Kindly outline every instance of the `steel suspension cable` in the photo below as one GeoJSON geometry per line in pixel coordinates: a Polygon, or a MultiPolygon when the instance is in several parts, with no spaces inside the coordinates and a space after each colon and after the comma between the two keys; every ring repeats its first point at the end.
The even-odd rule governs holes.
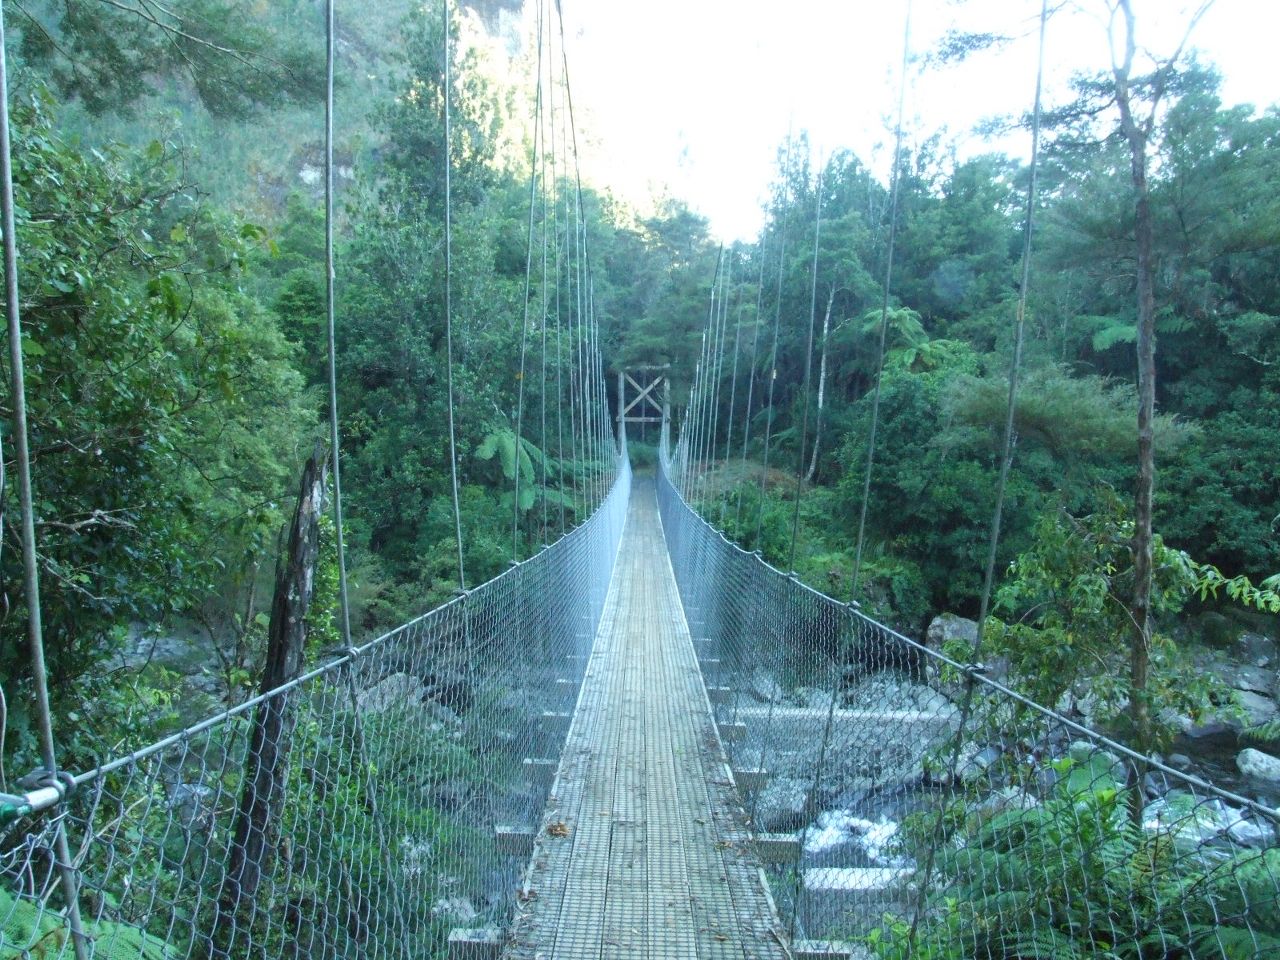
{"type": "Polygon", "coordinates": [[[600,403],[597,408],[596,413],[605,458],[602,462],[603,496],[607,496],[612,480],[615,445],[613,432],[609,415],[608,386],[604,358],[603,333],[599,314],[596,308],[594,277],[590,281],[589,292],[596,347],[596,372],[599,389],[600,403]]]}
{"type": "MultiPolygon", "coordinates": [[[[540,232],[541,244],[540,313],[540,373],[539,377],[540,413],[539,451],[541,456],[542,546],[549,545],[549,447],[547,433],[547,343],[549,307],[548,279],[549,275],[548,238],[547,226],[550,207],[549,197],[551,188],[546,175],[546,147],[542,152],[542,219],[540,232]]],[[[538,20],[539,52],[538,82],[541,88],[542,74],[541,62],[542,52],[543,3],[539,0],[538,20]]],[[[553,85],[548,83],[549,107],[554,110],[553,85]]],[[[549,127],[554,131],[554,122],[549,127]]],[[[541,131],[541,120],[537,127],[541,131]]]]}
{"type": "MultiPolygon", "coordinates": [[[[555,285],[556,406],[557,436],[557,452],[560,532],[562,536],[566,533],[565,478],[566,469],[564,455],[564,383],[563,330],[561,308],[561,253],[559,223],[559,183],[557,179],[555,201],[553,205],[553,235],[555,247],[555,263],[554,267],[555,285]]],[[[553,177],[555,174],[556,157],[553,153],[553,177]]],[[[574,499],[576,504],[576,483],[574,499]]]]}
{"type": "Polygon", "coordinates": [[[763,284],[766,246],[763,234],[758,250],[759,266],[756,287],[756,307],[753,322],[753,331],[750,361],[748,365],[748,388],[744,414],[744,425],[741,462],[741,477],[737,487],[738,492],[735,513],[735,529],[740,530],[742,499],[744,491],[747,468],[747,457],[752,419],[751,413],[756,375],[757,352],[762,313],[763,284]]]}
{"type": "Polygon", "coordinates": [[[817,302],[816,297],[822,210],[823,162],[820,155],[815,184],[815,224],[811,280],[811,297],[810,320],[806,342],[803,409],[799,453],[796,471],[795,499],[789,556],[787,571],[794,574],[799,521],[804,479],[805,459],[810,402],[814,328],[816,321],[817,302]]]}
{"type": "Polygon", "coordinates": [[[793,146],[792,137],[789,129],[784,163],[783,204],[779,248],[779,268],[776,290],[772,344],[770,357],[766,423],[760,479],[760,499],[757,512],[756,541],[757,548],[761,540],[774,412],[774,404],[777,374],[777,362],[782,296],[786,264],[785,260],[787,227],[790,215],[790,189],[791,161],[793,146]]]}
{"type": "Polygon", "coordinates": [[[731,389],[730,394],[723,466],[721,506],[718,525],[722,531],[724,527],[728,496],[727,480],[729,471],[728,466],[731,453],[736,401],[742,318],[744,307],[739,297],[734,328],[733,361],[730,376],[731,389]]]}
{"type": "Polygon", "coordinates": [[[875,454],[880,407],[883,370],[886,348],[893,265],[897,233],[904,109],[910,49],[912,2],[908,0],[904,24],[899,92],[890,194],[889,224],[876,363],[876,369],[868,443],[854,563],[851,579],[850,596],[856,600],[860,579],[865,537],[865,532],[875,454]]]}
{"type": "MultiPolygon", "coordinates": [[[[589,297],[588,309],[593,323],[595,318],[594,301],[594,286],[592,281],[590,251],[584,208],[581,168],[571,81],[568,64],[563,13],[560,0],[555,1],[560,38],[561,68],[569,134],[569,144],[573,160],[575,196],[575,213],[579,229],[575,231],[575,245],[581,240],[581,252],[578,265],[579,275],[579,309],[581,314],[584,296],[589,297]]],[[[602,425],[602,437],[609,432],[607,408],[607,395],[604,391],[603,360],[602,355],[600,361],[599,412],[602,425]]],[[[602,467],[601,478],[603,482],[605,470],[611,469],[607,465],[602,467]]],[[[599,501],[603,501],[604,493],[602,489],[599,501]]]]}
{"type": "Polygon", "coordinates": [[[720,245],[710,293],[708,313],[704,334],[701,385],[694,413],[695,418],[692,455],[694,466],[694,472],[691,482],[691,502],[697,512],[699,492],[702,488],[705,474],[705,458],[706,434],[710,423],[709,396],[714,376],[716,325],[718,314],[718,296],[724,263],[724,246],[720,245]]]}
{"type": "Polygon", "coordinates": [[[708,355],[708,333],[704,330],[701,337],[700,358],[695,368],[694,382],[691,388],[691,398],[683,427],[687,426],[687,436],[683,438],[685,442],[685,474],[683,482],[689,502],[694,505],[692,492],[696,483],[697,469],[697,444],[700,425],[700,411],[707,373],[708,355]]]}
{"type": "MultiPolygon", "coordinates": [[[[346,553],[341,470],[336,334],[335,201],[334,161],[335,137],[336,12],[334,0],[325,0],[325,31],[326,65],[324,173],[325,179],[324,204],[327,357],[330,455],[333,480],[333,511],[338,577],[341,639],[348,655],[354,657],[356,649],[352,638],[346,553]]],[[[363,722],[352,670],[344,668],[345,687],[352,713],[356,750],[370,815],[376,831],[380,853],[393,863],[377,787],[369,762],[363,722]]],[[[409,932],[398,885],[394,885],[392,892],[396,920],[405,936],[409,932]]]]}
{"type": "MultiPolygon", "coordinates": [[[[965,732],[973,712],[976,681],[973,671],[977,669],[988,614],[1008,479],[1014,454],[1016,405],[1025,334],[1025,314],[1029,290],[1034,218],[1037,195],[1045,42],[1049,9],[1047,0],[1042,0],[1039,27],[1038,55],[1032,118],[1032,136],[1027,201],[1025,209],[1018,302],[1015,317],[1014,341],[1009,376],[1009,387],[1001,459],[989,539],[989,550],[985,569],[978,624],[969,659],[970,670],[966,673],[965,690],[948,766],[948,781],[955,783],[965,732]]],[[[919,924],[926,906],[925,899],[934,868],[943,830],[943,816],[941,811],[936,820],[909,932],[909,949],[914,950],[919,924]]]]}
{"type": "Polygon", "coordinates": [[[457,553],[459,590],[467,591],[460,510],[455,413],[454,373],[452,323],[452,190],[451,167],[452,162],[451,105],[452,72],[451,59],[451,24],[449,0],[444,0],[442,6],[444,33],[443,58],[444,178],[445,185],[444,210],[445,261],[444,287],[449,450],[451,487],[457,553]]]}
{"type": "Polygon", "coordinates": [[[706,452],[708,471],[704,481],[704,500],[708,494],[708,488],[712,483],[718,443],[718,434],[720,415],[720,395],[723,381],[724,353],[727,331],[729,289],[732,285],[733,253],[730,249],[724,276],[721,283],[716,354],[713,382],[713,394],[711,400],[711,423],[706,452]]]}
{"type": "MultiPolygon", "coordinates": [[[[535,88],[534,128],[530,159],[529,208],[527,231],[526,266],[523,301],[523,312],[517,385],[517,403],[515,438],[512,519],[512,562],[519,561],[520,472],[523,432],[524,395],[533,259],[533,242],[536,198],[538,183],[538,155],[542,118],[542,41],[542,4],[539,3],[537,18],[537,77],[535,88]]],[[[544,242],[543,272],[545,282],[545,246],[544,242]]]]}
{"type": "Polygon", "coordinates": [[[566,267],[564,281],[567,287],[567,307],[569,406],[571,429],[571,452],[573,467],[575,524],[580,523],[587,501],[584,446],[581,425],[581,399],[582,393],[580,340],[578,334],[578,297],[575,283],[576,263],[569,241],[569,213],[566,206],[564,236],[566,267]],[[579,508],[579,497],[583,504],[579,508]]]}
{"type": "Polygon", "coordinates": [[[352,647],[340,463],[340,443],[337,375],[334,230],[334,135],[335,19],[334,0],[325,0],[326,34],[325,157],[325,190],[324,195],[325,245],[326,322],[328,361],[329,426],[333,481],[333,510],[338,571],[341,638],[347,648],[352,647]]]}
{"type": "Polygon", "coordinates": [[[1019,292],[1016,310],[1013,351],[1010,368],[1008,396],[1000,467],[997,483],[995,503],[990,530],[989,549],[984,575],[977,634],[971,659],[977,661],[989,611],[1008,480],[1013,460],[1015,443],[1015,415],[1025,336],[1025,319],[1030,280],[1034,216],[1037,194],[1042,112],[1042,94],[1044,49],[1048,12],[1048,0],[1042,0],[1039,43],[1039,54],[1032,119],[1032,141],[1028,173],[1029,179],[1023,238],[1019,292]]]}
{"type": "MultiPolygon", "coordinates": [[[[4,282],[13,410],[14,453],[18,475],[25,601],[27,606],[27,627],[37,719],[37,739],[48,785],[65,788],[58,771],[45,654],[31,474],[17,258],[16,225],[13,179],[4,12],[0,2],[0,220],[3,230],[4,282]]],[[[68,925],[76,960],[88,960],[89,948],[80,913],[78,873],[70,852],[64,818],[57,815],[54,828],[54,857],[66,904],[68,925]]]]}

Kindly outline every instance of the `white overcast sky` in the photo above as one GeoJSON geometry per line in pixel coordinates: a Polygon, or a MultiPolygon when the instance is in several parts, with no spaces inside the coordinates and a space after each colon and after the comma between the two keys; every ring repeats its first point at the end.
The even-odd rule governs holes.
{"type": "MultiPolygon", "coordinates": [[[[851,148],[880,172],[888,168],[907,0],[562,0],[574,99],[585,140],[585,175],[643,207],[666,191],[711,219],[713,231],[723,239],[752,238],[759,226],[761,202],[775,167],[776,150],[789,130],[807,130],[816,151],[851,148]]],[[[961,157],[994,149],[1026,153],[1023,141],[987,145],[969,132],[983,118],[1029,110],[1033,89],[1039,0],[913,0],[911,49],[922,53],[951,28],[1018,34],[1026,38],[997,53],[980,55],[964,65],[925,73],[910,69],[906,103],[908,137],[923,137],[946,125],[961,157]]],[[[1275,45],[1280,35],[1280,3],[1275,0],[1218,0],[1193,33],[1192,45],[1225,73],[1224,101],[1265,107],[1280,101],[1280,69],[1276,68],[1275,45]]],[[[1046,102],[1064,99],[1063,83],[1074,71],[1107,67],[1109,59],[1102,0],[1078,0],[1078,10],[1052,19],[1047,40],[1046,102]]],[[[1172,51],[1186,27],[1185,0],[1135,0],[1139,41],[1159,55],[1172,51]]]]}

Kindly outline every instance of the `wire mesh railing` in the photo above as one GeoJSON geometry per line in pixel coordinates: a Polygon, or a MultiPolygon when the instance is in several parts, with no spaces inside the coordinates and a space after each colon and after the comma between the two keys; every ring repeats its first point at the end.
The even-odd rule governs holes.
{"type": "Polygon", "coordinates": [[[833,600],[731,543],[692,510],[660,467],[659,504],[675,575],[719,725],[784,922],[811,956],[871,956],[887,958],[1181,958],[1239,960],[1280,957],[1280,816],[1277,811],[1141,756],[867,617],[854,606],[833,600]]]}
{"type": "Polygon", "coordinates": [[[507,924],[527,851],[509,840],[540,817],[606,596],[629,499],[630,466],[623,458],[609,493],[594,516],[553,545],[431,612],[283,685],[168,739],[75,777],[75,790],[47,812],[16,816],[0,833],[0,957],[72,957],[73,944],[51,842],[59,822],[70,836],[87,955],[104,959],[444,957],[454,928],[499,929],[507,924]]]}

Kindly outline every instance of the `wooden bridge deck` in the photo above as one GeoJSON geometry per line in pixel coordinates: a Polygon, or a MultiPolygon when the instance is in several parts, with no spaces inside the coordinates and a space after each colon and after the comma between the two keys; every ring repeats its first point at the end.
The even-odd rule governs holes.
{"type": "Polygon", "coordinates": [[[742,805],[731,780],[668,559],[651,478],[637,476],[608,600],[521,896],[521,906],[505,956],[511,960],[717,960],[786,957],[785,938],[752,848],[742,805]]]}

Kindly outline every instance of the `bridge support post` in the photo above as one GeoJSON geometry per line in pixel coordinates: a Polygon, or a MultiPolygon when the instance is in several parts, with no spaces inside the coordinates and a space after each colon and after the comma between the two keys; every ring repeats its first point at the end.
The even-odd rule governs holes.
{"type": "Polygon", "coordinates": [[[634,423],[645,425],[652,423],[659,424],[664,432],[669,418],[669,380],[666,373],[669,364],[640,366],[618,371],[618,433],[620,441],[627,436],[627,424],[634,423]],[[639,381],[633,376],[633,372],[638,374],[642,372],[646,375],[639,381]],[[626,397],[629,385],[634,392],[630,400],[626,397]]]}

